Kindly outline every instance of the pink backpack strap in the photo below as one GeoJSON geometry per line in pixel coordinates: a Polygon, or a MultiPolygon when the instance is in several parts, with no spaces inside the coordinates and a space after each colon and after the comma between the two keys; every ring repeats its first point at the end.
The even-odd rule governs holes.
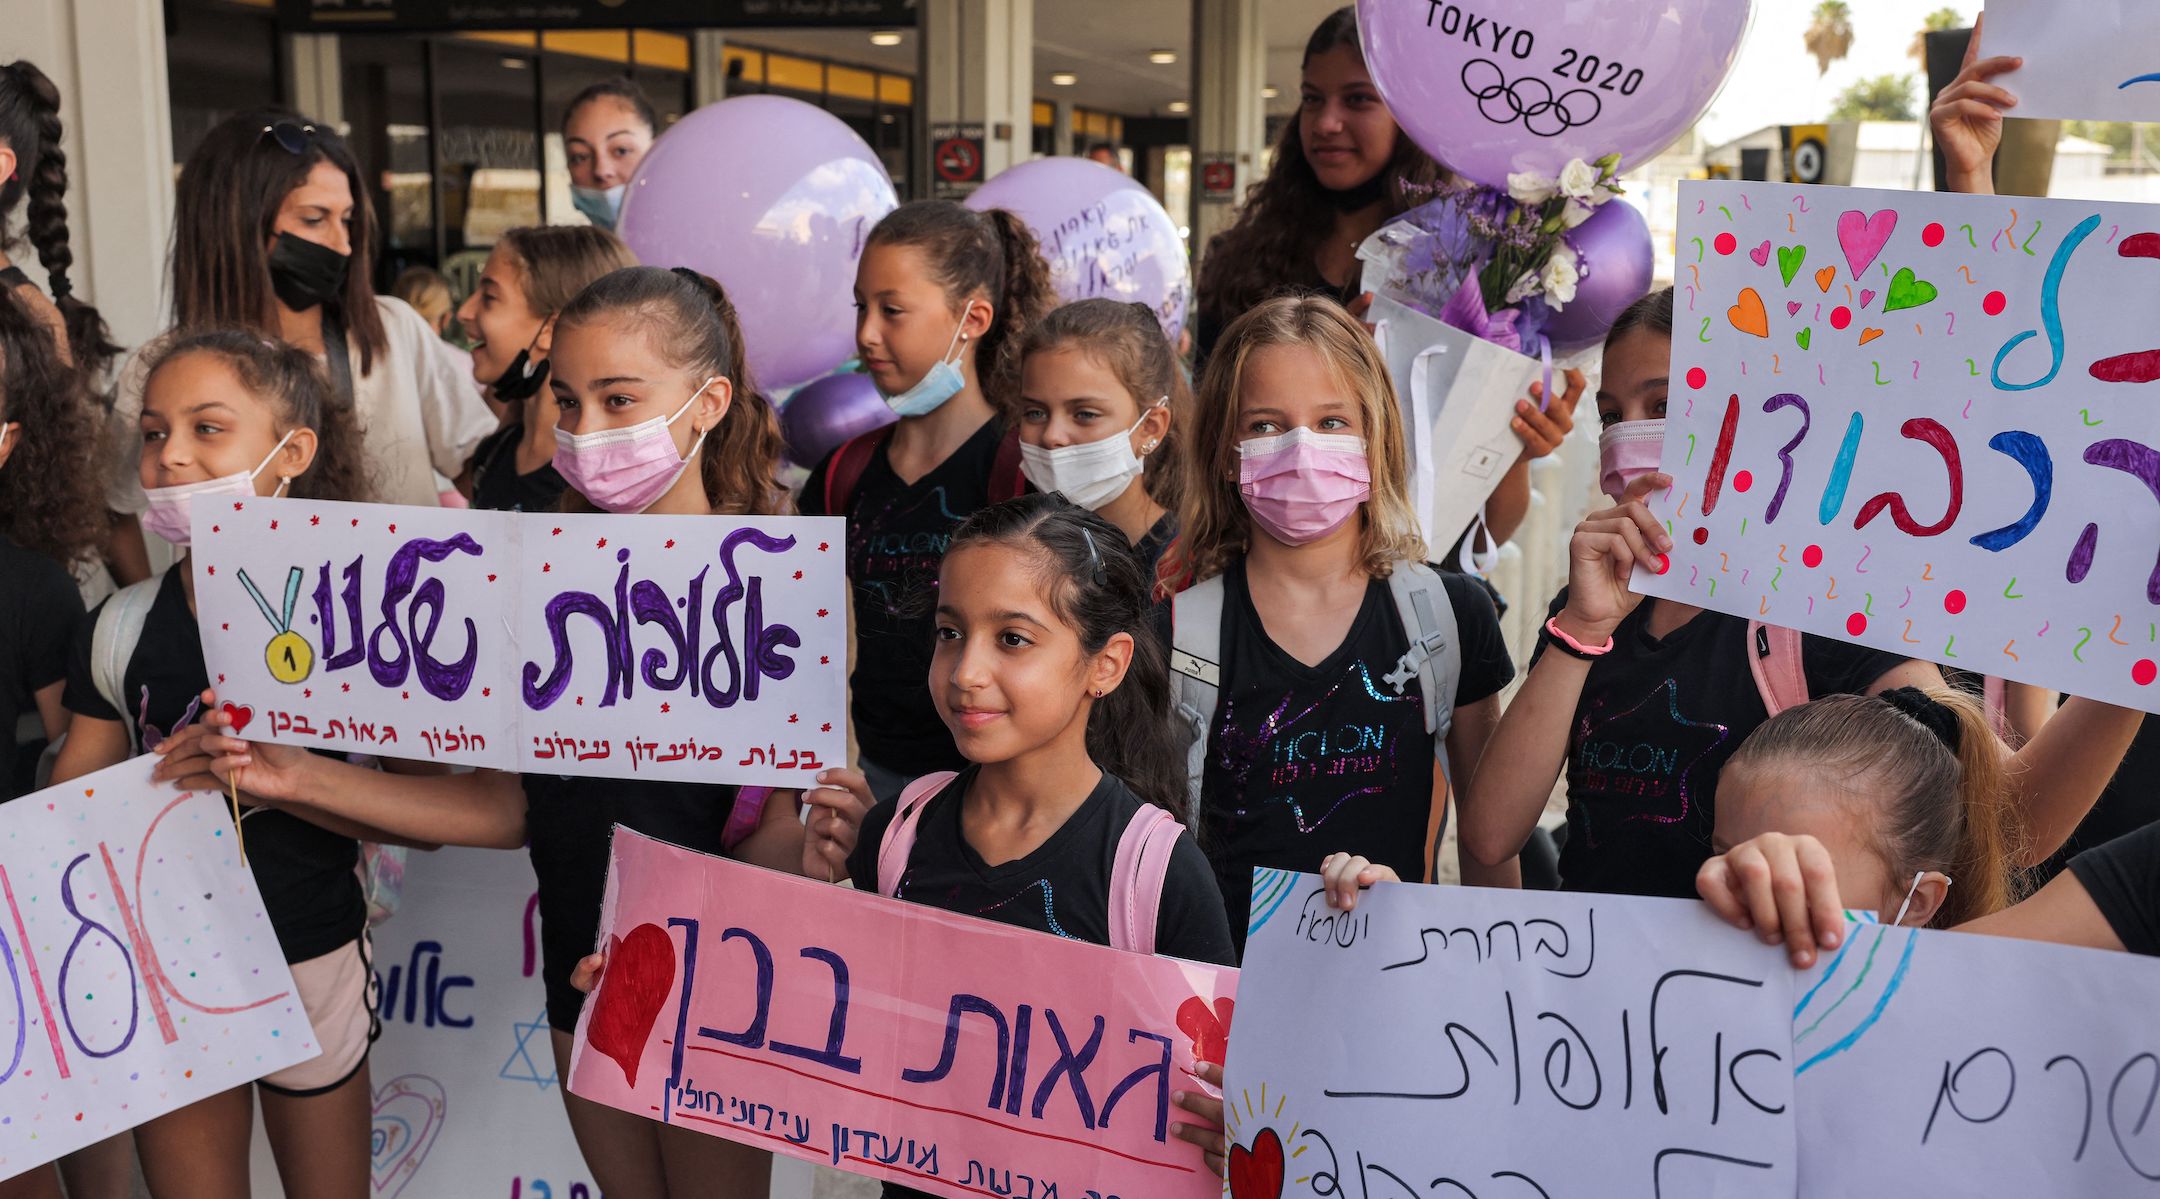
{"type": "Polygon", "coordinates": [[[1797,630],[1750,621],[1748,625],[1749,666],[1768,714],[1774,717],[1785,709],[1806,703],[1810,699],[1802,658],[1802,635],[1797,630]]]}
{"type": "Polygon", "coordinates": [[[908,784],[897,800],[898,808],[883,834],[878,855],[878,893],[889,897],[894,896],[904,876],[916,837],[921,815],[928,803],[956,777],[956,772],[944,771],[923,776],[908,784]]]}
{"type": "Polygon", "coordinates": [[[745,786],[738,789],[737,797],[722,833],[722,849],[732,851],[760,827],[764,809],[772,794],[772,788],[745,786]]]}
{"type": "Polygon", "coordinates": [[[1170,811],[1145,803],[1127,824],[1117,849],[1109,891],[1110,942],[1113,948],[1150,955],[1155,952],[1157,923],[1162,893],[1173,849],[1182,827],[1170,811]]]}

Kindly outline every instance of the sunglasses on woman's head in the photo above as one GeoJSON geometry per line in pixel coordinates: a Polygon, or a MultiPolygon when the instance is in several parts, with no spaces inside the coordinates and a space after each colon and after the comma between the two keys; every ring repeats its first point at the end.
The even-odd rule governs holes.
{"type": "Polygon", "coordinates": [[[268,136],[283,150],[297,156],[306,152],[316,131],[313,125],[290,121],[280,121],[263,127],[258,137],[268,136]]]}

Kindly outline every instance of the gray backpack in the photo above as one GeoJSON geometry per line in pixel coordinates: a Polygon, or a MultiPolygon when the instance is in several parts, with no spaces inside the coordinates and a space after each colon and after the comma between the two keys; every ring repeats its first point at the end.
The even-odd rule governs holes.
{"type": "MultiPolygon", "coordinates": [[[[1431,735],[1436,765],[1445,780],[1450,775],[1444,740],[1450,727],[1461,666],[1461,654],[1454,613],[1439,573],[1421,562],[1400,562],[1387,581],[1411,648],[1381,681],[1400,695],[1413,677],[1418,680],[1424,701],[1426,731],[1431,735]]],[[[1207,743],[1218,701],[1225,590],[1219,574],[1172,597],[1173,644],[1170,662],[1174,701],[1192,736],[1188,749],[1188,827],[1198,827],[1207,743]]]]}

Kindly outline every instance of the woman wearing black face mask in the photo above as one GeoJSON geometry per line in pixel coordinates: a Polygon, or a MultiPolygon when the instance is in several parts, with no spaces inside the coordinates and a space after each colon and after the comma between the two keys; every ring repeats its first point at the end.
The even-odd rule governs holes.
{"type": "MultiPolygon", "coordinates": [[[[496,427],[461,359],[408,305],[372,292],[373,215],[352,152],[333,129],[275,109],[239,113],[213,128],[184,165],[177,185],[172,280],[176,320],[180,328],[239,327],[322,356],[341,399],[353,405],[363,431],[363,454],[374,496],[385,503],[437,505],[436,473],[455,478],[479,441],[496,427]]],[[[133,360],[121,373],[108,440],[115,454],[107,503],[119,514],[139,513],[144,505],[135,463],[144,363],[133,360]]]]}
{"type": "Polygon", "coordinates": [[[567,484],[553,466],[557,403],[547,384],[556,315],[586,286],[615,269],[637,265],[634,255],[611,233],[591,225],[512,228],[497,241],[474,289],[456,315],[472,346],[474,377],[502,410],[502,427],[482,441],[457,485],[477,509],[542,511],[554,509],[567,484]]]}

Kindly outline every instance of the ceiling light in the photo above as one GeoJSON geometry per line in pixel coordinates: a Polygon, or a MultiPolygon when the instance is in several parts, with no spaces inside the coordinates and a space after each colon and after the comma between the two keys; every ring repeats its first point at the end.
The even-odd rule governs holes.
{"type": "Polygon", "coordinates": [[[1272,85],[1268,85],[1263,87],[1261,94],[1264,99],[1271,100],[1278,98],[1280,94],[1279,88],[1272,85]]]}
{"type": "Polygon", "coordinates": [[[1066,87],[1074,86],[1077,82],[1077,75],[1067,72],[1056,72],[1049,76],[1051,84],[1055,86],[1066,87]]]}
{"type": "Polygon", "coordinates": [[[897,31],[875,31],[868,36],[872,45],[882,47],[892,47],[900,45],[903,40],[903,34],[897,31]]]}
{"type": "Polygon", "coordinates": [[[1166,49],[1157,49],[1149,52],[1148,57],[1149,62],[1156,65],[1172,65],[1177,62],[1178,56],[1174,50],[1166,49]]]}
{"type": "Polygon", "coordinates": [[[501,66],[506,69],[521,70],[528,68],[528,62],[521,57],[509,56],[502,56],[499,61],[501,66]]]}
{"type": "Polygon", "coordinates": [[[1190,112],[1190,104],[1186,101],[1181,100],[1170,102],[1167,106],[1167,111],[1172,114],[1181,115],[1190,112]]]}

